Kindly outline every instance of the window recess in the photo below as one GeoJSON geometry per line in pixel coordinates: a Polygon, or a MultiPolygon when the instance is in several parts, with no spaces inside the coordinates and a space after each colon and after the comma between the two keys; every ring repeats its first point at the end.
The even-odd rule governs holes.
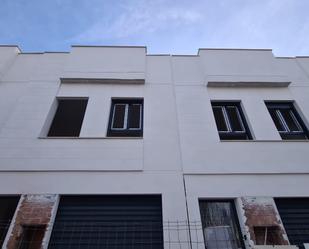
{"type": "Polygon", "coordinates": [[[111,108],[109,126],[107,136],[115,136],[126,137],[124,136],[133,137],[142,137],[143,133],[143,99],[113,99],[111,108]]]}
{"type": "Polygon", "coordinates": [[[18,249],[40,249],[42,248],[42,244],[46,228],[46,226],[44,225],[23,225],[22,228],[22,234],[18,245],[18,249]]]}
{"type": "Polygon", "coordinates": [[[285,140],[294,139],[299,140],[308,139],[308,130],[304,123],[297,112],[292,102],[265,102],[271,117],[282,139],[285,140]]]}
{"type": "Polygon", "coordinates": [[[221,140],[248,140],[252,139],[250,132],[243,113],[239,102],[218,102],[215,101],[211,102],[214,115],[219,135],[221,140]]]}
{"type": "Polygon", "coordinates": [[[258,227],[254,227],[255,243],[257,245],[281,245],[280,236],[279,236],[281,231],[280,230],[277,226],[256,226],[258,227]]]}
{"type": "Polygon", "coordinates": [[[88,98],[60,98],[56,100],[58,101],[58,106],[54,117],[47,136],[50,137],[79,137],[88,101],[88,98]]]}

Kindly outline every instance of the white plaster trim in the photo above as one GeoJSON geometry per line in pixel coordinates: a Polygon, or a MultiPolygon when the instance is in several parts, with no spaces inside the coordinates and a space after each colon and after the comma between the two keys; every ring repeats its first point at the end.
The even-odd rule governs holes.
{"type": "Polygon", "coordinates": [[[247,239],[243,239],[245,246],[247,249],[252,247],[254,244],[254,243],[251,239],[250,235],[249,228],[246,224],[247,218],[245,214],[244,205],[244,204],[241,197],[238,197],[235,201],[236,210],[238,215],[239,221],[239,222],[243,236],[245,235],[247,239]]]}
{"type": "Polygon", "coordinates": [[[59,195],[55,195],[55,201],[53,207],[51,211],[51,215],[50,220],[46,228],[45,234],[42,243],[42,247],[43,249],[47,249],[50,239],[53,227],[57,212],[59,204],[60,198],[60,196],[59,195]]]}

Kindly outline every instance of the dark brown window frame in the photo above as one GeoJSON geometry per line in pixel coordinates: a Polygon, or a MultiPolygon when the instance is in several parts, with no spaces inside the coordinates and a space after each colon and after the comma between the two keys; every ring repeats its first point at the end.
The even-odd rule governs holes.
{"type": "Polygon", "coordinates": [[[214,117],[217,127],[218,133],[221,141],[222,140],[252,140],[253,138],[251,133],[241,105],[241,101],[222,101],[212,100],[211,103],[214,117]],[[238,117],[239,122],[240,120],[240,125],[243,129],[238,131],[233,130],[231,123],[230,118],[227,112],[226,113],[226,108],[228,108],[231,107],[236,108],[238,117]],[[214,111],[215,108],[221,108],[224,116],[224,124],[227,128],[227,130],[225,131],[221,130],[220,131],[217,123],[218,121],[216,118],[214,111]]]}
{"type": "Polygon", "coordinates": [[[283,140],[308,140],[309,136],[309,132],[307,127],[301,117],[299,113],[296,109],[294,103],[294,101],[265,101],[265,104],[274,123],[280,135],[283,140]],[[282,114],[281,110],[288,110],[290,115],[298,129],[298,131],[291,131],[287,122],[282,114]],[[274,118],[270,110],[275,110],[275,116],[274,118]],[[279,123],[282,129],[278,129],[280,128],[275,123],[279,123]]]}
{"type": "Polygon", "coordinates": [[[110,137],[143,137],[143,118],[144,106],[144,102],[143,98],[112,98],[111,106],[110,111],[108,127],[107,136],[110,137]],[[129,113],[129,108],[133,105],[140,105],[140,117],[139,115],[140,120],[139,127],[137,128],[130,128],[127,123],[130,123],[130,119],[131,117],[129,113]],[[114,117],[115,107],[118,105],[125,105],[125,109],[124,120],[123,128],[113,128],[114,121],[114,117]]]}

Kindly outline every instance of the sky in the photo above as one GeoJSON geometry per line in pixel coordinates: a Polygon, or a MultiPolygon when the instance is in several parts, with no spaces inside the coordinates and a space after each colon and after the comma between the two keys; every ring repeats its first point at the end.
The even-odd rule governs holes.
{"type": "Polygon", "coordinates": [[[0,44],[12,44],[17,45],[25,52],[62,51],[70,51],[70,45],[132,45],[147,46],[147,54],[197,54],[198,48],[272,48],[275,56],[294,56],[309,55],[309,0],[0,0],[0,44]]]}

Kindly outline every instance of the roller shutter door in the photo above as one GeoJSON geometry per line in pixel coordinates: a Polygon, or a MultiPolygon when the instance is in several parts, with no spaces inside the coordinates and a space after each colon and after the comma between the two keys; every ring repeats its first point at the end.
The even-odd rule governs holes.
{"type": "Polygon", "coordinates": [[[9,227],[11,223],[11,221],[14,215],[18,202],[20,198],[19,196],[1,196],[0,199],[0,247],[1,247],[4,241],[9,227]]]}
{"type": "Polygon", "coordinates": [[[107,195],[105,196],[63,196],[61,198],[49,244],[49,249],[64,249],[68,248],[91,249],[140,249],[163,249],[162,211],[161,196],[157,195],[107,195]]]}
{"type": "Polygon", "coordinates": [[[303,243],[309,243],[309,198],[279,198],[275,200],[276,204],[281,218],[289,239],[291,245],[298,245],[300,249],[304,249],[303,243]]]}

